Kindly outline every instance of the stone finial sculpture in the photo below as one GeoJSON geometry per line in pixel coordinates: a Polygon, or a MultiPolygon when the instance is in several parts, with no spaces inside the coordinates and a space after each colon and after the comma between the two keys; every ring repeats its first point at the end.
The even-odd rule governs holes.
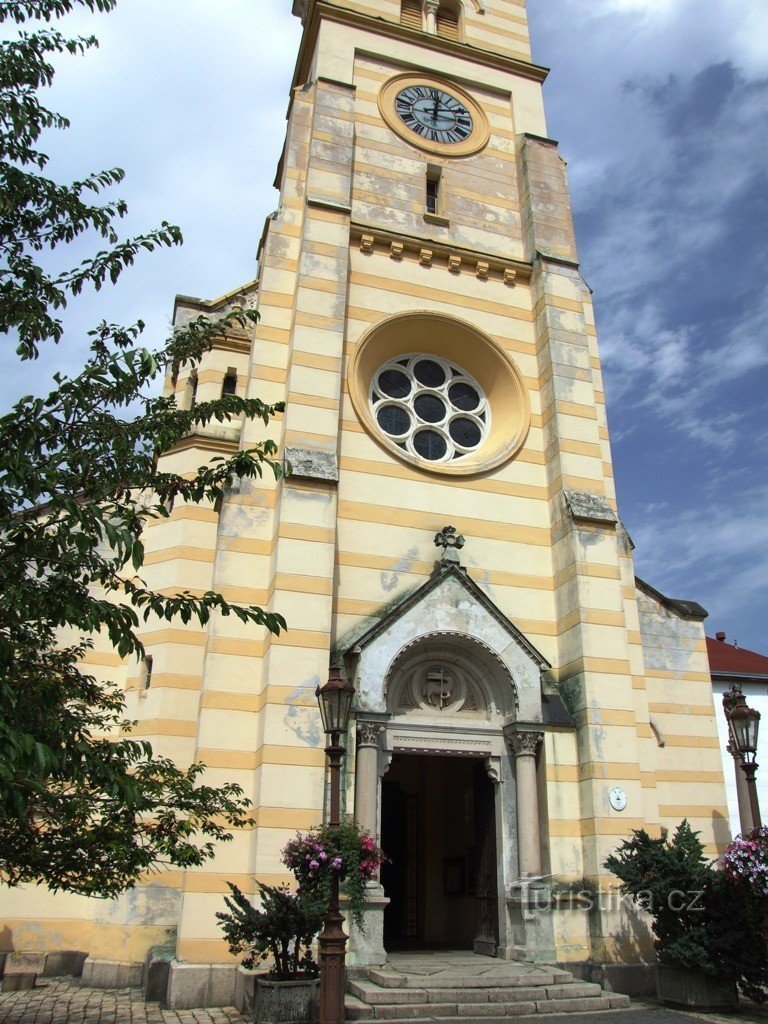
{"type": "Polygon", "coordinates": [[[435,535],[434,544],[439,548],[444,548],[441,561],[460,564],[460,558],[458,552],[464,547],[466,540],[464,536],[459,534],[454,526],[446,526],[444,529],[435,535]]]}

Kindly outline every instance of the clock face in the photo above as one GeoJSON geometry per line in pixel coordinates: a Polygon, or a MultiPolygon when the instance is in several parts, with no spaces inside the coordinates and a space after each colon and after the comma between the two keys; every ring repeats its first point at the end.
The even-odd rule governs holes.
{"type": "Polygon", "coordinates": [[[471,114],[461,102],[447,92],[439,88],[425,85],[410,85],[399,92],[395,100],[395,110],[402,122],[411,130],[427,141],[440,144],[453,145],[465,142],[473,132],[473,120],[471,114]]]}
{"type": "Polygon", "coordinates": [[[615,787],[610,794],[610,802],[613,809],[619,812],[624,811],[627,805],[627,796],[624,790],[620,787],[615,787]]]}

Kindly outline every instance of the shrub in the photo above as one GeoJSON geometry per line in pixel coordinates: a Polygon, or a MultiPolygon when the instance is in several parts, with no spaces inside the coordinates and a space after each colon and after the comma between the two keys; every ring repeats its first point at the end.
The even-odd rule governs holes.
{"type": "Polygon", "coordinates": [[[322,925],[324,908],[314,901],[303,898],[301,894],[291,893],[286,885],[275,887],[257,883],[262,906],[255,908],[237,886],[228,883],[232,895],[224,899],[230,913],[217,913],[231,952],[241,957],[243,966],[250,968],[271,958],[274,964],[271,976],[277,980],[295,980],[298,976],[315,977],[318,973],[318,967],[312,955],[311,944],[322,925]]]}
{"type": "Polygon", "coordinates": [[[748,997],[763,1002],[768,996],[768,969],[765,938],[762,933],[762,905],[747,884],[738,884],[706,858],[697,833],[684,820],[671,839],[653,839],[643,830],[635,831],[605,863],[606,867],[622,881],[621,892],[630,896],[652,916],[656,952],[661,963],[697,970],[715,978],[736,983],[748,997]]]}

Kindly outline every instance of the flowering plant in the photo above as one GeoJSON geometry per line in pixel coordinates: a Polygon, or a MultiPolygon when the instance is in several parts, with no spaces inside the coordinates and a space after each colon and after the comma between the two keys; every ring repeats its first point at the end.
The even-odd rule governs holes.
{"type": "Polygon", "coordinates": [[[293,873],[299,885],[299,893],[308,897],[316,897],[323,905],[327,905],[333,876],[337,876],[342,890],[348,898],[351,915],[358,927],[364,929],[363,912],[365,901],[365,884],[374,878],[386,857],[369,834],[357,826],[353,819],[348,818],[339,827],[320,826],[298,834],[286,844],[282,854],[282,861],[293,873]]]}
{"type": "Polygon", "coordinates": [[[738,836],[727,848],[723,858],[723,868],[727,877],[736,884],[745,883],[749,886],[755,896],[761,899],[768,897],[768,826],[764,826],[744,835],[738,836]]]}

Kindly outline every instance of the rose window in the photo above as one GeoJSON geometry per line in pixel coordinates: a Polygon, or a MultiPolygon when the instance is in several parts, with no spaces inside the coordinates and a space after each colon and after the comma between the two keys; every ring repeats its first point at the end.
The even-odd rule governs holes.
{"type": "Polygon", "coordinates": [[[412,455],[430,462],[452,462],[476,451],[487,437],[490,425],[490,412],[486,398],[476,379],[455,364],[437,357],[418,354],[395,359],[383,365],[374,376],[370,393],[371,406],[378,426],[391,442],[412,455]]]}

